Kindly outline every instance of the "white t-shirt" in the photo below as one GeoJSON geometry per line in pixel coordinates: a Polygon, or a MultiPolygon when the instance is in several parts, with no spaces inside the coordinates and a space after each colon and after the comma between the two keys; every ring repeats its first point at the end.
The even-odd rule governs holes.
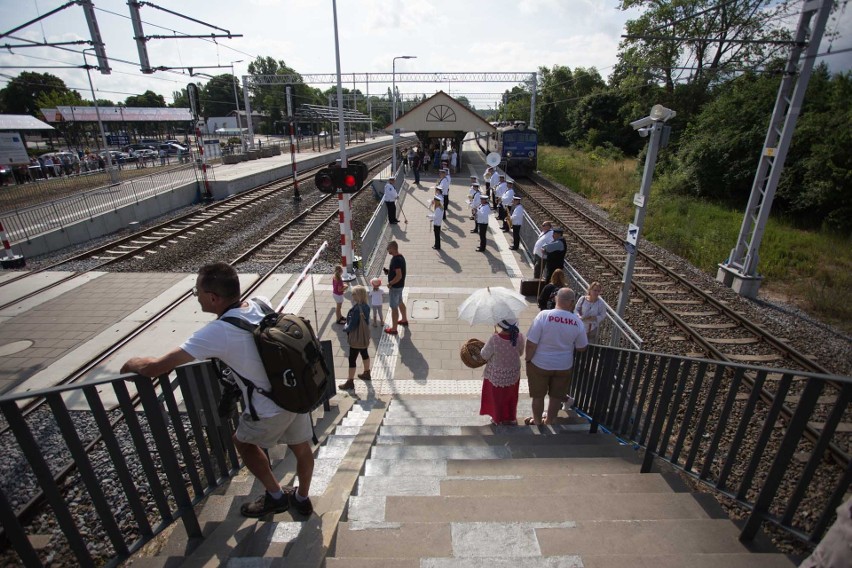
{"type": "Polygon", "coordinates": [[[540,257],[544,257],[543,247],[553,241],[553,234],[552,230],[548,230],[539,237],[534,246],[533,251],[534,255],[536,255],[540,257]]]}
{"type": "Polygon", "coordinates": [[[374,288],[369,290],[368,294],[371,306],[383,306],[383,290],[380,286],[379,288],[374,288]]]}
{"type": "Polygon", "coordinates": [[[387,183],[384,188],[384,193],[383,200],[386,202],[391,202],[396,200],[398,196],[398,193],[395,187],[391,183],[387,183]]]}
{"type": "MultiPolygon", "coordinates": [[[[208,323],[185,341],[180,348],[198,360],[218,358],[244,378],[263,390],[269,391],[271,386],[261,360],[252,334],[229,323],[218,319],[208,323]]],[[[263,319],[264,314],[254,301],[248,300],[248,307],[231,309],[225,313],[222,317],[237,317],[256,325],[263,319]]],[[[266,396],[256,392],[253,395],[254,408],[260,418],[270,417],[285,411],[266,396]]],[[[245,384],[237,378],[236,382],[242,393],[244,401],[248,400],[245,384]]],[[[268,298],[258,297],[269,305],[268,298]]]]}
{"type": "Polygon", "coordinates": [[[571,312],[559,309],[541,311],[535,318],[527,335],[527,339],[537,345],[532,361],[534,365],[545,370],[567,370],[573,367],[573,353],[575,348],[585,348],[588,344],[585,328],[581,320],[571,312]]]}

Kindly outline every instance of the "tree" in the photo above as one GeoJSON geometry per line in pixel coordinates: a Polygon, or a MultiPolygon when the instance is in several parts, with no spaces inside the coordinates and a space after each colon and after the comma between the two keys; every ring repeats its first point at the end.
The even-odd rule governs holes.
{"type": "Polygon", "coordinates": [[[173,101],[170,107],[177,108],[190,108],[190,105],[188,95],[186,88],[182,88],[178,91],[173,91],[172,96],[173,101]]]}
{"type": "MultiPolygon", "coordinates": [[[[247,72],[251,75],[296,75],[300,81],[292,85],[291,96],[295,114],[300,104],[327,104],[322,98],[319,91],[301,82],[301,76],[294,70],[286,66],[283,60],[277,61],[271,57],[258,56],[256,60],[249,64],[247,72]]],[[[249,94],[253,111],[259,111],[265,113],[264,128],[268,133],[274,131],[276,122],[280,122],[286,113],[286,89],[284,84],[278,85],[256,85],[251,88],[249,94]]]]}
{"type": "Polygon", "coordinates": [[[125,101],[125,107],[134,107],[163,108],[167,107],[164,97],[149,90],[140,95],[135,95],[128,97],[125,101]]]}
{"type": "MultiPolygon", "coordinates": [[[[203,86],[200,90],[200,95],[202,110],[201,114],[206,117],[223,117],[236,110],[234,97],[235,77],[230,74],[223,74],[214,77],[203,86]]],[[[242,89],[238,87],[238,95],[241,95],[242,89]]]]}
{"type": "Polygon", "coordinates": [[[24,71],[10,81],[4,89],[0,90],[0,110],[5,113],[14,114],[29,114],[36,117],[40,116],[40,108],[36,101],[40,96],[56,92],[64,95],[72,92],[61,79],[48,73],[37,73],[24,71]]]}
{"type": "Polygon", "coordinates": [[[787,0],[770,1],[766,0],[681,0],[669,2],[654,0],[623,0],[621,10],[640,8],[645,9],[639,18],[626,22],[627,38],[621,43],[619,58],[629,66],[648,72],[672,94],[677,83],[696,83],[706,85],[724,80],[745,69],[759,66],[784,53],[788,48],[778,41],[790,40],[790,32],[782,26],[784,17],[789,14],[793,6],[798,9],[800,3],[787,0]]]}

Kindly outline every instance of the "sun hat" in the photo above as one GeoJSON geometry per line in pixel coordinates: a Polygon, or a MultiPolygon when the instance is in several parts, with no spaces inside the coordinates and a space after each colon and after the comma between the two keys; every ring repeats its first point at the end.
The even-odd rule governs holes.
{"type": "Polygon", "coordinates": [[[370,284],[373,286],[379,286],[383,283],[382,282],[380,278],[374,278],[370,280],[370,284]]]}

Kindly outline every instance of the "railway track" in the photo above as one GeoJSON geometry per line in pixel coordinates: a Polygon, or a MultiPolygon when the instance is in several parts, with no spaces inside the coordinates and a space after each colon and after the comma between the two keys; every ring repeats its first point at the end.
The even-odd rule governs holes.
{"type": "MultiPolygon", "coordinates": [[[[87,271],[100,270],[126,261],[143,260],[164,250],[181,245],[183,241],[199,234],[213,224],[247,212],[272,200],[281,199],[283,194],[294,186],[289,180],[277,180],[209,205],[167,221],[74,255],[36,270],[23,273],[0,283],[0,289],[13,283],[21,282],[48,271],[61,270],[62,266],[75,262],[90,260],[94,261],[87,271]]],[[[5,309],[81,276],[85,272],[75,272],[45,285],[36,286],[26,294],[0,305],[0,309],[5,309]]],[[[358,156],[370,162],[382,163],[381,157],[388,150],[377,150],[358,156]]],[[[321,167],[300,173],[306,179],[321,167]]],[[[271,253],[274,257],[279,251],[271,253]]]]}
{"type": "MultiPolygon", "coordinates": [[[[771,334],[691,282],[689,278],[673,270],[643,251],[638,249],[632,284],[640,303],[666,318],[654,324],[663,327],[675,326],[676,330],[675,340],[691,345],[684,354],[689,356],[825,374],[832,374],[810,357],[798,351],[781,338],[771,334]]],[[[515,180],[515,185],[527,198],[526,208],[535,219],[552,219],[564,227],[568,250],[567,261],[583,260],[584,265],[596,267],[597,273],[586,274],[587,280],[612,281],[614,276],[621,278],[626,254],[623,244],[623,233],[616,233],[564,197],[564,191],[543,178],[534,175],[524,180],[515,180]]],[[[830,447],[832,456],[839,464],[848,465],[852,437],[847,433],[852,427],[852,418],[847,411],[837,435],[838,442],[830,447]]],[[[826,393],[823,404],[825,416],[817,416],[809,426],[809,439],[815,443],[820,433],[820,424],[824,423],[839,391],[839,386],[834,393],[826,393]]],[[[768,375],[765,386],[759,387],[764,401],[773,400],[772,384],[782,379],[781,373],[768,375]]],[[[806,382],[802,380],[794,384],[788,397],[796,398],[806,382]]],[[[785,405],[781,416],[789,419],[791,412],[785,405]]],[[[753,387],[755,377],[746,376],[745,380],[753,387]]]]}
{"type": "MultiPolygon", "coordinates": [[[[258,242],[249,246],[247,250],[229,262],[232,266],[251,259],[269,264],[268,270],[249,287],[243,291],[243,297],[248,297],[267,279],[286,263],[295,261],[304,255],[311,256],[306,251],[315,243],[333,220],[336,224],[338,207],[336,194],[322,196],[319,200],[258,242]]],[[[178,298],[160,310],[126,336],[81,365],[56,385],[67,385],[81,380],[118,351],[162,320],[186,300],[192,300],[192,290],[187,290],[178,298]]],[[[206,210],[190,214],[178,222],[185,229],[180,229],[180,234],[196,231],[206,222],[211,222],[225,215],[232,215],[263,200],[279,194],[284,187],[279,182],[258,188],[250,199],[234,203],[230,200],[231,206],[220,208],[212,213],[206,210]]],[[[15,513],[23,526],[33,519],[44,503],[44,495],[41,491],[27,498],[26,504],[15,513]]],[[[170,232],[158,225],[144,232],[145,236],[138,234],[128,238],[137,241],[143,241],[155,238],[153,233],[162,233],[161,239],[173,240],[178,230],[170,232]]],[[[77,468],[70,462],[56,470],[53,478],[59,487],[77,468]]],[[[20,409],[25,419],[46,406],[44,399],[33,399],[20,409]]],[[[116,242],[82,253],[90,257],[117,247],[116,242]]],[[[370,165],[371,174],[383,168],[388,160],[379,158],[370,165]]],[[[98,436],[87,443],[85,449],[86,453],[93,451],[103,440],[98,436]]],[[[118,258],[139,255],[139,248],[110,258],[109,263],[118,262],[118,258]]],[[[11,435],[9,425],[3,424],[0,428],[0,448],[3,443],[3,436],[11,435]]],[[[119,416],[111,425],[114,430],[123,420],[119,416]]],[[[363,189],[352,195],[354,200],[365,193],[363,189]]],[[[131,402],[138,403],[135,396],[131,402]]],[[[372,158],[381,153],[372,153],[372,158]]],[[[171,226],[174,221],[165,225],[171,226]]]]}

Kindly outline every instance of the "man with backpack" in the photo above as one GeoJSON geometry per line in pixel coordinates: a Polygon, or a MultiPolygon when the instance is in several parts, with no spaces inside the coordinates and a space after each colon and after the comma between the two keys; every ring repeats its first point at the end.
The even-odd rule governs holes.
{"type": "Polygon", "coordinates": [[[156,377],[170,373],[176,367],[196,360],[217,358],[227,365],[242,379],[236,381],[249,412],[242,413],[233,441],[243,462],[265,487],[265,493],[253,501],[242,505],[241,512],[246,517],[259,517],[292,509],[306,517],[314,511],[308,495],[314,467],[314,456],[310,445],[312,427],[310,415],[291,412],[282,408],[261,391],[270,393],[273,389],[251,332],[225,321],[223,317],[241,319],[255,325],[260,323],[271,309],[264,297],[241,301],[240,282],[235,268],[225,263],[214,263],[200,267],[193,293],[197,298],[203,312],[214,314],[218,317],[198,330],[180,346],[160,357],[133,357],[124,363],[120,373],[134,373],[148,377],[156,377]],[[267,455],[263,450],[286,443],[296,458],[296,473],[299,483],[297,488],[281,487],[273,472],[267,455]]]}

